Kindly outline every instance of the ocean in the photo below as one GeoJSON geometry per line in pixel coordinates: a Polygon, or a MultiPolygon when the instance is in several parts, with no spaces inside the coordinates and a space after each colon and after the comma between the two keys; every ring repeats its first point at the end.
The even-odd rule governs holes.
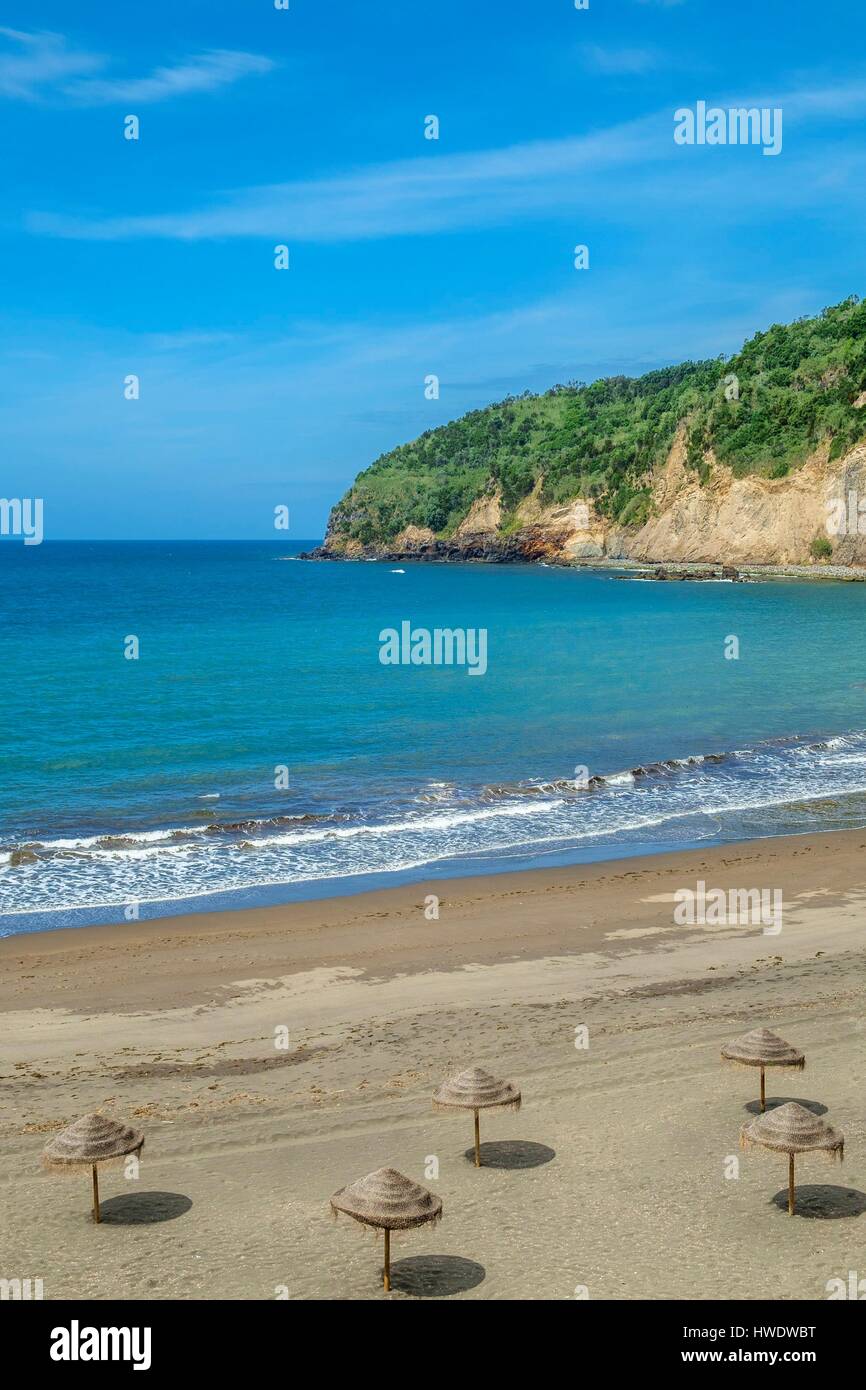
{"type": "Polygon", "coordinates": [[[309,542],[53,543],[31,546],[0,542],[2,765],[0,780],[0,934],[319,896],[406,881],[593,860],[757,837],[866,825],[866,585],[788,580],[757,583],[656,582],[624,572],[517,566],[302,562],[295,557],[309,542]],[[485,666],[382,663],[380,632],[462,630],[485,636],[485,666]]]}

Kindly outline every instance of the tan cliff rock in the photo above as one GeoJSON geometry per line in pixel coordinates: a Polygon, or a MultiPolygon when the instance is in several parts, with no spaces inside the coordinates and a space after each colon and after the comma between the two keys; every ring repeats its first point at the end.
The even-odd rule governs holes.
{"type": "Polygon", "coordinates": [[[435,534],[428,528],[409,525],[403,529],[395,539],[394,545],[401,549],[410,549],[414,547],[426,545],[435,542],[435,534]]]}
{"type": "Polygon", "coordinates": [[[460,539],[471,536],[494,535],[498,532],[502,517],[501,491],[497,489],[476,499],[455,532],[455,538],[460,539]]]}
{"type": "Polygon", "coordinates": [[[776,566],[816,564],[811,548],[818,537],[831,542],[833,555],[824,558],[834,565],[866,566],[866,443],[859,444],[844,457],[830,460],[828,443],[785,477],[774,479],[753,474],[738,478],[710,454],[705,483],[687,463],[685,429],[679,428],[664,465],[653,475],[650,516],[639,528],[621,528],[597,513],[591,501],[575,500],[560,504],[546,504],[541,500],[542,478],[520,503],[503,532],[504,512],[500,490],[492,488],[475,501],[451,537],[441,541],[427,528],[408,526],[388,544],[364,546],[343,536],[330,534],[319,555],[352,558],[367,556],[438,559],[473,559],[505,562],[543,559],[569,563],[627,560],[636,562],[776,566]],[[842,516],[842,527],[833,531],[832,507],[842,516]],[[863,516],[856,511],[862,498],[863,516]]]}
{"type": "Polygon", "coordinates": [[[817,537],[826,537],[833,545],[832,564],[866,565],[866,444],[859,444],[843,458],[830,461],[826,444],[800,467],[779,480],[753,475],[738,478],[710,455],[708,481],[702,484],[695,471],[686,466],[684,432],[679,431],[665,464],[653,481],[652,514],[638,530],[621,529],[596,515],[592,504],[578,503],[556,508],[527,507],[526,520],[544,531],[561,558],[576,561],[605,557],[652,563],[698,563],[740,565],[806,565],[814,563],[812,546],[817,537]],[[845,510],[842,534],[832,533],[832,507],[845,510]],[[861,499],[865,511],[857,528],[855,509],[861,499]]]}
{"type": "Polygon", "coordinates": [[[817,537],[826,537],[833,545],[833,563],[866,564],[866,536],[834,537],[828,531],[831,504],[852,491],[866,498],[866,446],[859,445],[843,459],[829,461],[827,445],[784,478],[772,479],[755,475],[735,478],[730,470],[712,459],[708,482],[701,484],[695,474],[683,473],[676,488],[670,488],[676,463],[669,459],[658,490],[654,490],[653,515],[637,532],[621,539],[621,554],[632,560],[767,565],[799,565],[812,563],[811,548],[817,537]]]}

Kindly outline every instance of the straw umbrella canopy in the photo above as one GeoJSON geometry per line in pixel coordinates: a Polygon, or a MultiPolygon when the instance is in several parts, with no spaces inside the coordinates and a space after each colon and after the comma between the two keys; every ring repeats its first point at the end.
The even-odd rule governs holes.
{"type": "Polygon", "coordinates": [[[98,1113],[91,1113],[82,1117],[50,1140],[45,1146],[43,1153],[43,1166],[54,1172],[71,1172],[90,1167],[92,1174],[93,1218],[96,1223],[100,1222],[97,1164],[117,1162],[129,1154],[139,1154],[144,1142],[144,1135],[138,1130],[98,1113]]]}
{"type": "Polygon", "coordinates": [[[479,1111],[483,1109],[502,1107],[518,1110],[521,1104],[521,1093],[513,1082],[496,1078],[484,1069],[474,1067],[465,1070],[447,1079],[433,1095],[433,1110],[454,1109],[471,1109],[474,1113],[475,1167],[481,1167],[479,1111]]]}
{"type": "Polygon", "coordinates": [[[745,1150],[756,1144],[770,1151],[787,1155],[789,1160],[788,1209],[790,1216],[795,1213],[795,1155],[799,1153],[820,1152],[830,1159],[842,1160],[844,1149],[844,1136],[825,1120],[796,1102],[789,1102],[744,1125],[741,1130],[740,1143],[745,1150]]]}
{"type": "Polygon", "coordinates": [[[721,1050],[722,1059],[742,1065],[760,1067],[760,1111],[765,1111],[765,1068],[770,1067],[787,1067],[802,1070],[805,1065],[805,1054],[766,1028],[759,1028],[751,1031],[726,1044],[721,1050]]]}
{"type": "Polygon", "coordinates": [[[440,1220],[442,1213],[442,1200],[393,1168],[386,1167],[377,1170],[336,1192],[329,1201],[334,1215],[345,1213],[360,1223],[384,1231],[384,1265],[383,1286],[386,1292],[390,1290],[390,1234],[392,1230],[404,1230],[440,1220]]]}

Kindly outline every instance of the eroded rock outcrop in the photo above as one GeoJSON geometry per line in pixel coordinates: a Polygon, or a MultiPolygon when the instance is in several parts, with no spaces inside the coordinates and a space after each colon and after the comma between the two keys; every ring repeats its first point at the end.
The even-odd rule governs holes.
{"type": "Polygon", "coordinates": [[[452,536],[444,539],[425,528],[407,527],[389,544],[367,544],[331,532],[312,558],[379,558],[393,560],[578,563],[624,560],[658,564],[673,563],[740,566],[819,565],[822,561],[845,566],[866,566],[866,516],[856,512],[861,498],[866,508],[866,444],[858,445],[843,458],[830,461],[828,445],[787,476],[776,479],[753,475],[738,478],[710,455],[705,483],[686,465],[684,434],[678,432],[665,464],[652,480],[650,516],[640,528],[619,528],[597,514],[592,503],[579,500],[559,505],[543,505],[537,488],[519,504],[509,529],[501,531],[502,501],[495,491],[476,501],[452,536]],[[816,557],[815,542],[822,537],[832,550],[816,557]],[[842,526],[831,530],[834,511],[842,526]]]}

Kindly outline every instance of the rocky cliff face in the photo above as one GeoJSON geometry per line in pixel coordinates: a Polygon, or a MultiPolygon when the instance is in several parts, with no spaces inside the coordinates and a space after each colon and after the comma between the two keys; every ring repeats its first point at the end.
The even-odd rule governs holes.
{"type": "Polygon", "coordinates": [[[756,332],[734,356],[673,364],[633,378],[621,376],[554,386],[541,394],[524,393],[467,413],[390,450],[364,468],[332,510],[327,538],[318,556],[549,561],[560,563],[638,562],[660,566],[813,566],[866,579],[866,303],[855,294],[817,314],[756,332]]]}
{"type": "Polygon", "coordinates": [[[819,558],[837,564],[866,565],[866,535],[832,533],[841,508],[847,510],[849,494],[866,498],[866,446],[860,444],[844,458],[829,462],[827,445],[786,478],[772,479],[751,475],[740,479],[712,459],[708,481],[704,485],[684,469],[682,441],[678,438],[654,488],[653,515],[634,535],[621,534],[612,542],[622,556],[635,560],[727,563],[737,565],[801,565],[814,563],[813,544],[819,539],[832,545],[832,553],[819,558]]]}
{"type": "Polygon", "coordinates": [[[866,444],[859,444],[843,458],[830,461],[827,445],[789,475],[776,479],[753,475],[737,478],[709,454],[705,483],[686,464],[685,431],[679,430],[663,467],[653,476],[650,518],[639,528],[620,528],[596,514],[591,503],[580,501],[546,507],[538,500],[541,482],[521,503],[506,530],[502,529],[501,499],[495,490],[474,503],[453,535],[445,541],[422,527],[407,527],[389,543],[365,545],[330,529],[317,558],[384,558],[398,560],[481,560],[500,563],[544,560],[556,563],[585,563],[621,560],[645,562],[771,566],[831,564],[866,567],[866,444]],[[812,547],[819,537],[832,546],[832,552],[816,556],[812,547]],[[862,498],[863,517],[856,510],[862,498]]]}

